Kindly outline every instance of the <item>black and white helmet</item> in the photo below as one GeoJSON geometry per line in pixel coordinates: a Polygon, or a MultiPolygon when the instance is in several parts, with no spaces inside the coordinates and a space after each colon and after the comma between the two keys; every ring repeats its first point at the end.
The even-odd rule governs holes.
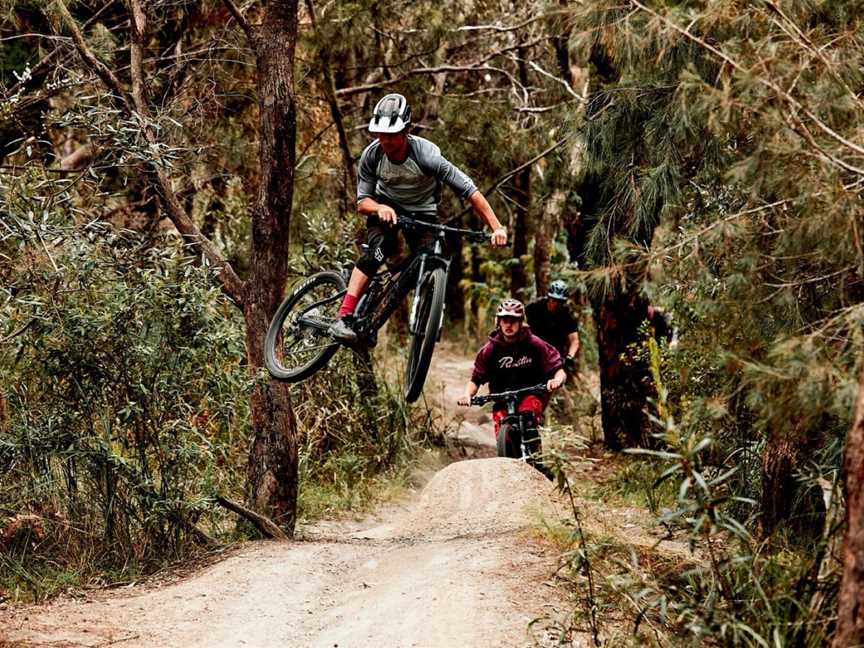
{"type": "Polygon", "coordinates": [[[500,303],[496,312],[496,319],[503,317],[512,317],[524,320],[525,316],[525,310],[523,304],[515,299],[509,298],[504,300],[500,303]]]}
{"type": "Polygon", "coordinates": [[[557,300],[566,301],[568,298],[568,288],[566,283],[561,280],[554,280],[549,286],[547,293],[548,298],[557,300]]]}
{"type": "Polygon", "coordinates": [[[383,97],[376,105],[368,129],[370,133],[399,133],[411,124],[411,109],[405,97],[400,94],[392,93],[383,97]]]}

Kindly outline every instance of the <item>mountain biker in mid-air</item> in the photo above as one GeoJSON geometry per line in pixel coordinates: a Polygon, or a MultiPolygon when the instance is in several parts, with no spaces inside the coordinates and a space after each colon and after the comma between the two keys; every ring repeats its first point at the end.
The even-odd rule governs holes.
{"type": "Polygon", "coordinates": [[[566,283],[561,280],[555,280],[550,284],[546,295],[528,304],[526,308],[527,321],[533,333],[557,349],[563,360],[565,369],[572,374],[576,372],[576,355],[579,349],[580,342],[578,332],[578,324],[567,304],[569,291],[566,283]]]}
{"type": "MultiPolygon", "coordinates": [[[[378,137],[362,153],[358,169],[358,212],[367,216],[367,247],[356,263],[349,280],[346,294],[338,312],[338,318],[328,330],[335,340],[350,343],[356,341],[358,335],[352,328],[354,310],[369,282],[383,261],[396,251],[398,244],[397,233],[393,227],[397,222],[397,211],[407,212],[419,219],[435,223],[442,185],[447,183],[462,199],[467,199],[480,218],[493,230],[491,241],[493,246],[504,246],[507,242],[507,234],[488,202],[469,177],[442,156],[439,147],[426,139],[409,134],[411,110],[404,96],[395,93],[386,95],[377,104],[367,130],[378,137]]],[[[435,234],[406,232],[405,236],[413,250],[423,248],[435,234]]]]}
{"type": "MultiPolygon", "coordinates": [[[[560,355],[556,349],[532,333],[525,323],[525,310],[522,303],[514,299],[504,299],[496,310],[496,329],[476,356],[472,374],[457,404],[467,407],[482,384],[489,383],[490,393],[520,389],[545,382],[549,392],[556,390],[564,383],[566,376],[560,355]]],[[[536,423],[540,422],[549,398],[548,393],[540,396],[532,394],[524,396],[517,406],[517,412],[533,412],[536,423]]],[[[524,440],[529,452],[532,456],[540,451],[540,436],[524,440]]],[[[506,413],[502,408],[493,410],[496,439],[499,433],[500,422],[506,413]]],[[[531,461],[536,468],[548,476],[549,472],[539,461],[531,461]]]]}

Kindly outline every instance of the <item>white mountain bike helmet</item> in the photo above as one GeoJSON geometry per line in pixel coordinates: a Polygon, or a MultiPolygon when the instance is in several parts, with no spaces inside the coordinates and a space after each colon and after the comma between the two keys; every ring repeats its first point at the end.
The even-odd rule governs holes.
{"type": "Polygon", "coordinates": [[[400,94],[392,93],[383,97],[376,105],[368,127],[370,133],[382,133],[389,134],[401,132],[411,124],[411,109],[405,97],[400,94]]]}
{"type": "Polygon", "coordinates": [[[568,301],[568,288],[566,283],[561,280],[554,280],[549,286],[547,296],[549,298],[561,301],[568,301]]]}
{"type": "Polygon", "coordinates": [[[505,299],[500,304],[496,312],[496,321],[502,317],[513,317],[524,321],[525,315],[525,310],[523,305],[520,301],[513,299],[505,299]]]}

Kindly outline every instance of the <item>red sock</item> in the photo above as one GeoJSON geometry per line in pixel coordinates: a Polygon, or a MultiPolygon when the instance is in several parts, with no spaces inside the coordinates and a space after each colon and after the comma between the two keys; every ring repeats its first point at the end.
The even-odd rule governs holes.
{"type": "Polygon", "coordinates": [[[342,317],[353,314],[359,298],[357,295],[353,295],[347,292],[336,316],[342,317]]]}

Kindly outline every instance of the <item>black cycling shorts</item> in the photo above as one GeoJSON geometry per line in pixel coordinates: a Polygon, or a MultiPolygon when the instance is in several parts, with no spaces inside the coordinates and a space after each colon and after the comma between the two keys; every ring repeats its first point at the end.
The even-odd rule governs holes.
{"type": "Polygon", "coordinates": [[[415,255],[421,251],[432,252],[436,234],[434,230],[419,229],[403,230],[397,226],[392,226],[380,223],[376,216],[367,216],[367,247],[360,256],[355,266],[365,274],[370,277],[376,274],[381,264],[399,256],[400,250],[400,242],[399,235],[401,231],[411,250],[415,255]]]}

